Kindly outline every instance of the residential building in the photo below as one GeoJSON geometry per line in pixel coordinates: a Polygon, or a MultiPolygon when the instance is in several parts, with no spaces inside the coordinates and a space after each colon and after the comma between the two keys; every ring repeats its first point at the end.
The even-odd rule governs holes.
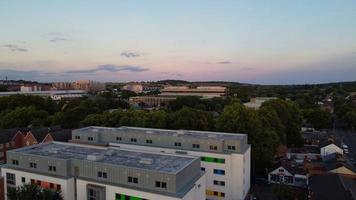
{"type": "Polygon", "coordinates": [[[250,99],[250,102],[244,103],[244,106],[251,109],[258,110],[264,102],[271,100],[278,99],[275,97],[254,97],[250,99]]]}
{"type": "Polygon", "coordinates": [[[72,142],[87,144],[107,146],[111,146],[123,149],[138,150],[148,152],[163,152],[175,155],[186,155],[199,157],[201,161],[201,171],[206,172],[206,199],[211,200],[219,199],[238,200],[244,200],[250,188],[250,156],[251,148],[247,141],[247,134],[240,134],[215,132],[182,130],[172,130],[128,127],[112,128],[104,127],[87,127],[73,130],[72,135],[72,142]]]}
{"type": "Polygon", "coordinates": [[[58,90],[73,90],[74,88],[72,83],[70,82],[54,82],[53,84],[52,82],[52,87],[53,87],[58,90]]]}
{"type": "Polygon", "coordinates": [[[320,154],[324,160],[335,158],[336,154],[343,155],[343,149],[338,146],[335,144],[331,142],[326,142],[328,143],[322,144],[320,146],[320,154]]]}
{"type": "Polygon", "coordinates": [[[307,187],[308,183],[308,175],[306,171],[300,168],[295,167],[286,165],[282,165],[268,174],[268,179],[269,183],[284,184],[297,187],[307,187]]]}
{"type": "Polygon", "coordinates": [[[47,128],[43,128],[31,130],[21,129],[0,130],[0,163],[2,164],[6,162],[6,157],[8,149],[9,150],[15,149],[40,143],[55,141],[59,141],[66,142],[71,138],[71,130],[63,130],[55,127],[50,130],[47,128]]]}
{"type": "Polygon", "coordinates": [[[198,96],[203,98],[207,98],[220,97],[226,96],[227,90],[227,88],[222,86],[200,86],[193,88],[186,86],[167,86],[160,90],[161,94],[159,95],[168,96],[176,96],[174,97],[181,96],[198,96]]]}
{"type": "Polygon", "coordinates": [[[89,92],[97,92],[104,91],[105,89],[105,83],[95,82],[91,80],[79,80],[74,82],[73,83],[73,88],[76,90],[83,90],[89,92]]]}
{"type": "Polygon", "coordinates": [[[2,168],[1,173],[6,180],[5,193],[9,188],[20,186],[26,183],[31,183],[36,184],[43,188],[48,188],[56,190],[60,190],[65,200],[72,200],[76,199],[81,200],[87,199],[94,200],[111,200],[115,199],[120,200],[126,199],[149,200],[201,200],[205,199],[205,173],[200,171],[200,162],[198,158],[182,155],[172,155],[161,153],[152,153],[130,150],[123,150],[119,149],[66,143],[51,142],[27,147],[14,150],[8,152],[7,164],[2,168]]]}

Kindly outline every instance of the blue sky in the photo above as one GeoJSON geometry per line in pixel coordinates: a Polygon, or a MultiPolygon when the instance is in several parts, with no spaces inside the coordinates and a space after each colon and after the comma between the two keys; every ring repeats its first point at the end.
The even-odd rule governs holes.
{"type": "Polygon", "coordinates": [[[356,80],[356,1],[352,0],[335,1],[331,0],[305,0],[295,1],[275,0],[271,1],[207,0],[124,0],[102,1],[36,0],[30,1],[6,0],[0,2],[0,78],[7,76],[12,79],[28,79],[42,81],[52,81],[84,79],[92,79],[102,81],[125,81],[175,79],[196,80],[221,80],[253,83],[274,84],[313,83],[350,80],[356,80]]]}

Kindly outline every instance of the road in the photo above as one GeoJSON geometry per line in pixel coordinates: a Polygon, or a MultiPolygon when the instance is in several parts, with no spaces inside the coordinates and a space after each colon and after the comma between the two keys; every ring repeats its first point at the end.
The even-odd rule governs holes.
{"type": "Polygon", "coordinates": [[[337,137],[339,137],[342,143],[347,145],[349,149],[349,154],[347,156],[348,158],[352,158],[355,162],[356,160],[356,132],[347,131],[337,130],[333,132],[335,132],[337,137]]]}

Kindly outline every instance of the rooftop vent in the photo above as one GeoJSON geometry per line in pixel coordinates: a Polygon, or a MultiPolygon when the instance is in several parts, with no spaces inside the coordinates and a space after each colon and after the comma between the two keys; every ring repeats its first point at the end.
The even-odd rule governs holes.
{"type": "Polygon", "coordinates": [[[56,148],[51,148],[47,151],[50,153],[58,154],[56,153],[58,153],[58,149],[56,148]]]}
{"type": "Polygon", "coordinates": [[[97,161],[103,158],[103,155],[102,154],[94,153],[93,154],[87,155],[87,159],[91,161],[97,161]]]}
{"type": "Polygon", "coordinates": [[[146,134],[153,134],[155,132],[151,131],[146,131],[146,134]]]}
{"type": "Polygon", "coordinates": [[[106,157],[107,156],[111,156],[115,155],[115,150],[111,149],[105,152],[106,157]]]}
{"type": "Polygon", "coordinates": [[[153,164],[153,160],[149,158],[141,158],[139,162],[139,163],[144,164],[150,165],[153,164]]]}

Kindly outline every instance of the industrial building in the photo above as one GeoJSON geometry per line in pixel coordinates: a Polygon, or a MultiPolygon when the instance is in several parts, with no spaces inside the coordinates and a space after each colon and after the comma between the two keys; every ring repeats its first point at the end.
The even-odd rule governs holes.
{"type": "Polygon", "coordinates": [[[82,200],[86,199],[95,200],[121,200],[125,199],[146,200],[190,200],[205,199],[205,173],[200,171],[200,162],[198,158],[185,155],[174,155],[162,153],[143,152],[138,150],[123,150],[119,148],[111,147],[102,147],[67,143],[51,142],[22,148],[9,151],[6,165],[2,167],[1,174],[6,179],[5,184],[5,193],[9,188],[19,186],[28,183],[36,184],[43,188],[48,188],[61,191],[62,195],[65,200],[82,200]]]}
{"type": "Polygon", "coordinates": [[[241,134],[183,130],[172,130],[128,127],[112,128],[104,127],[87,127],[78,129],[72,131],[72,142],[86,144],[115,147],[123,149],[138,150],[148,152],[162,152],[171,154],[172,156],[181,155],[187,155],[196,157],[200,159],[201,171],[206,173],[206,199],[211,200],[219,199],[238,200],[244,200],[250,188],[250,176],[251,148],[248,143],[246,134],[241,134]]]}

